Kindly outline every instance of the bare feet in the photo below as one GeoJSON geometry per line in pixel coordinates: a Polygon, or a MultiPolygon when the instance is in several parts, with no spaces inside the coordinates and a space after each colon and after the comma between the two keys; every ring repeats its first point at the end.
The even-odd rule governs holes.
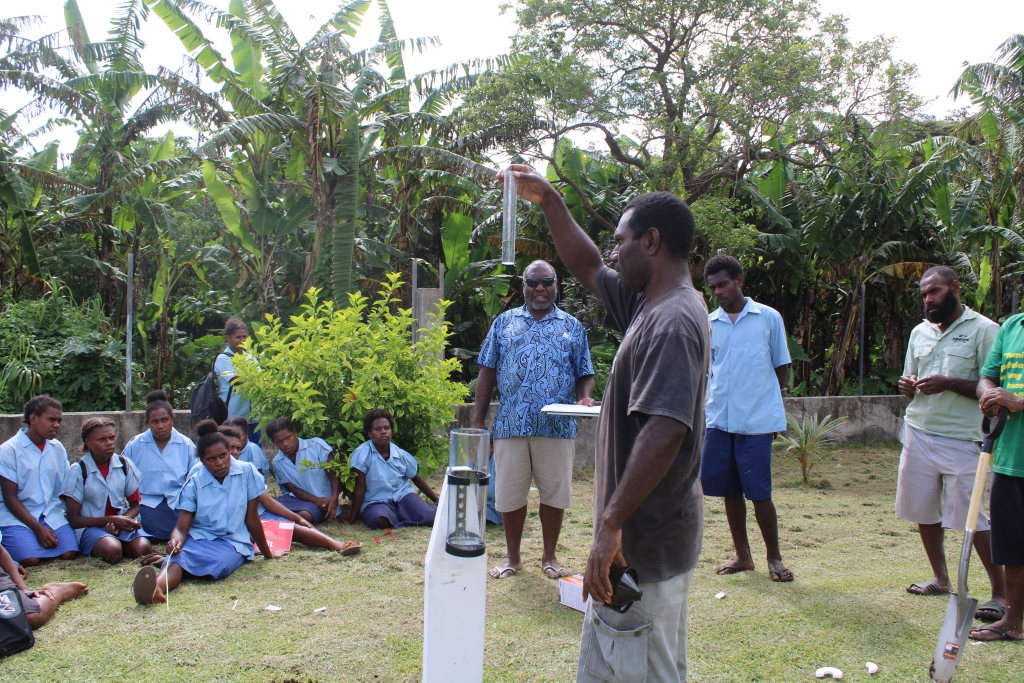
{"type": "Polygon", "coordinates": [[[775,560],[768,560],[770,576],[773,582],[790,582],[794,580],[794,576],[792,572],[785,567],[781,559],[775,560]]]}
{"type": "Polygon", "coordinates": [[[731,561],[722,565],[715,569],[715,574],[722,575],[730,575],[747,571],[753,571],[755,568],[754,562],[747,560],[741,560],[735,556],[731,561]]]}
{"type": "Polygon", "coordinates": [[[542,568],[544,573],[548,578],[556,580],[563,577],[570,575],[570,572],[560,565],[558,561],[554,559],[542,561],[542,568]]]}
{"type": "Polygon", "coordinates": [[[85,584],[77,582],[69,582],[65,583],[54,583],[46,584],[42,590],[51,592],[55,596],[57,603],[62,603],[67,601],[76,599],[88,593],[88,589],[85,584]]]}
{"type": "Polygon", "coordinates": [[[502,563],[496,566],[489,571],[489,576],[493,579],[504,579],[512,576],[522,568],[521,562],[513,564],[508,557],[502,563]]]}

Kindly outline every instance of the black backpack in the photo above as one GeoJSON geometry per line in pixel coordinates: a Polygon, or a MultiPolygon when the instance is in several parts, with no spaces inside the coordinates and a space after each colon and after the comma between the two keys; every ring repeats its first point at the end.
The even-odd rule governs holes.
{"type": "Polygon", "coordinates": [[[34,635],[26,617],[20,591],[15,588],[0,590],[0,659],[31,648],[35,642],[34,635]]]}
{"type": "MultiPolygon", "coordinates": [[[[190,397],[190,403],[191,419],[193,426],[205,419],[213,419],[219,426],[228,418],[228,410],[227,403],[219,397],[219,383],[214,369],[216,362],[216,357],[211,369],[195,387],[190,397]]],[[[228,394],[228,401],[230,401],[234,386],[230,386],[228,394]]],[[[218,354],[218,358],[226,354],[218,354]]]]}

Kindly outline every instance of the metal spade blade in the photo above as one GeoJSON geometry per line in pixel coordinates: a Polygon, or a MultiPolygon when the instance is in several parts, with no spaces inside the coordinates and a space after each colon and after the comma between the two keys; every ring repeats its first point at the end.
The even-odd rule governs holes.
{"type": "Polygon", "coordinates": [[[960,606],[960,597],[956,594],[951,594],[929,673],[930,678],[937,683],[950,683],[954,677],[971,629],[978,602],[975,598],[966,597],[966,609],[961,613],[960,606]]]}

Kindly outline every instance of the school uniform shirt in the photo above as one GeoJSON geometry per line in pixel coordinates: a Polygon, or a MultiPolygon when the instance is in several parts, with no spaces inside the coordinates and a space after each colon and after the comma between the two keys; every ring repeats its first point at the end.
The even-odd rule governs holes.
{"type": "MultiPolygon", "coordinates": [[[[26,436],[28,430],[24,428],[0,446],[0,476],[17,484],[17,498],[36,519],[45,515],[47,525],[54,530],[67,524],[66,511],[63,501],[59,498],[70,463],[64,446],[58,440],[47,440],[42,450],[26,436]]],[[[0,495],[0,526],[26,526],[7,507],[0,495]]]]}
{"type": "Polygon", "coordinates": [[[777,311],[747,298],[734,323],[725,311],[719,308],[709,314],[711,333],[711,372],[706,409],[706,426],[727,432],[752,435],[785,431],[787,425],[782,395],[775,369],[791,362],[783,319],[777,311]]]}
{"type": "Polygon", "coordinates": [[[264,478],[270,474],[270,466],[266,456],[262,448],[250,440],[242,451],[238,459],[239,461],[251,463],[255,467],[264,478]]]}
{"type": "Polygon", "coordinates": [[[330,497],[332,492],[327,472],[318,466],[326,463],[333,450],[324,440],[319,438],[300,439],[294,463],[280,450],[273,460],[274,475],[283,493],[287,495],[293,495],[283,487],[287,483],[317,497],[330,497]],[[308,460],[314,467],[306,467],[302,463],[308,460]]]}
{"type": "Polygon", "coordinates": [[[141,476],[140,491],[142,495],[141,505],[151,508],[156,508],[164,498],[170,506],[183,485],[192,467],[199,462],[196,453],[195,445],[191,440],[172,428],[171,435],[162,452],[157,446],[150,429],[135,437],[125,446],[122,456],[132,461],[141,476]]]}
{"type": "MultiPolygon", "coordinates": [[[[81,515],[87,517],[103,517],[109,515],[123,515],[130,506],[128,499],[138,493],[141,477],[135,465],[129,459],[120,457],[116,453],[111,457],[105,476],[100,470],[91,453],[85,453],[79,462],[85,464],[87,475],[83,486],[82,466],[77,463],[69,468],[64,480],[62,495],[72,498],[81,504],[81,515]]],[[[85,528],[75,529],[76,535],[80,541],[85,528]]]]}
{"type": "Polygon", "coordinates": [[[249,464],[232,459],[230,471],[220,483],[206,467],[202,466],[191,471],[174,504],[175,509],[193,512],[194,516],[189,533],[190,538],[210,540],[223,539],[231,543],[237,552],[250,560],[254,559],[253,545],[245,520],[248,502],[256,498],[265,490],[265,486],[257,471],[249,464]]]}
{"type": "Polygon", "coordinates": [[[390,457],[386,461],[379,453],[372,441],[368,440],[355,449],[352,454],[350,467],[365,474],[366,478],[366,490],[360,513],[370,504],[377,502],[398,502],[414,491],[409,480],[418,475],[418,463],[414,456],[392,443],[390,445],[390,457]]]}
{"type": "Polygon", "coordinates": [[[215,360],[214,370],[219,381],[219,397],[227,404],[228,412],[228,418],[239,417],[249,418],[250,410],[250,401],[241,390],[240,386],[234,385],[232,391],[232,382],[237,375],[231,359],[234,355],[229,345],[215,360]]]}

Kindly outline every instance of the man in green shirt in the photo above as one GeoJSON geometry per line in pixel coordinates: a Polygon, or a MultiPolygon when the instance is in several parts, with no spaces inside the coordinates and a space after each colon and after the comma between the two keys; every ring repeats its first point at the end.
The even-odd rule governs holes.
{"type": "Polygon", "coordinates": [[[1003,406],[1012,412],[996,445],[992,469],[994,473],[990,501],[992,556],[993,562],[1004,565],[1007,594],[1006,616],[993,624],[972,630],[970,637],[976,640],[1024,640],[1022,621],[1024,602],[1024,413],[1024,313],[1009,317],[1002,325],[983,368],[977,390],[981,411],[993,418],[1003,406]]]}
{"type": "MultiPolygon", "coordinates": [[[[975,401],[980,372],[998,332],[998,324],[963,305],[959,298],[960,284],[953,269],[939,265],[924,272],[919,287],[925,306],[926,320],[914,328],[910,337],[903,376],[899,380],[900,392],[913,399],[906,411],[896,495],[896,515],[918,525],[921,540],[935,575],[933,579],[912,584],[906,591],[916,595],[947,595],[951,589],[943,543],[945,529],[964,530],[978,462],[982,418],[975,401]]],[[[996,621],[1005,615],[1005,592],[1002,568],[991,562],[989,520],[983,513],[978,520],[974,545],[989,576],[993,598],[977,609],[977,617],[986,621],[996,621]]]]}

